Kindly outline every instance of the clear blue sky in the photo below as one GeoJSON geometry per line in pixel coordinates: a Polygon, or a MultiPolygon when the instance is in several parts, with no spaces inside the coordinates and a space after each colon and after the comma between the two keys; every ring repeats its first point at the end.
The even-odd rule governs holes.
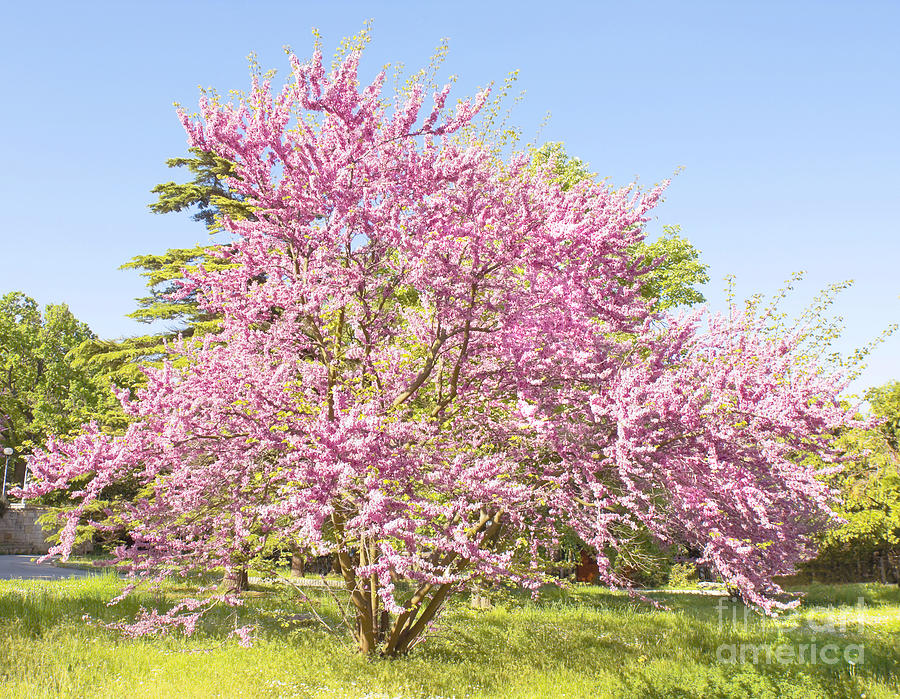
{"type": "MultiPolygon", "coordinates": [[[[145,328],[124,317],[143,290],[138,274],[116,269],[133,255],[205,242],[205,230],[186,216],[156,216],[147,211],[152,185],[173,178],[163,160],[184,153],[187,145],[171,104],[196,105],[199,84],[226,91],[248,86],[247,54],[255,50],[263,66],[286,72],[285,44],[302,56],[311,51],[310,27],[319,27],[329,50],[373,17],[375,34],[364,65],[370,74],[387,61],[416,68],[426,63],[441,37],[449,37],[451,49],[445,73],[459,73],[458,96],[518,69],[526,98],[513,117],[529,139],[548,110],[554,115],[542,138],[565,141],[569,151],[618,184],[659,181],[683,166],[649,231],[654,234],[665,224],[679,224],[708,261],[713,279],[706,292],[714,309],[722,306],[722,276],[737,274],[739,294],[771,293],[795,270],[809,272],[795,297],[799,305],[829,282],[851,278],[857,282],[838,305],[847,325],[845,351],[863,344],[900,317],[900,55],[898,2],[452,2],[294,2],[9,2],[0,10],[3,105],[0,122],[4,138],[0,174],[0,291],[21,290],[43,302],[65,302],[102,337],[141,333],[145,328]]],[[[857,388],[900,378],[900,336],[878,348],[857,388]]]]}

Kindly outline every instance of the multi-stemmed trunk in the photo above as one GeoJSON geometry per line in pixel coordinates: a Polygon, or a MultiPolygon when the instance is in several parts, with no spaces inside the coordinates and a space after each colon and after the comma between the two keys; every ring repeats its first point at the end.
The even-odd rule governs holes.
{"type": "MultiPolygon", "coordinates": [[[[393,616],[384,608],[378,593],[378,581],[376,577],[360,578],[356,575],[354,558],[349,553],[347,543],[344,538],[343,520],[336,514],[332,519],[338,545],[337,562],[355,613],[353,621],[346,620],[362,654],[395,657],[406,654],[424,634],[437,616],[456,587],[455,583],[422,583],[403,604],[404,612],[393,616]]],[[[486,547],[495,544],[500,534],[502,510],[492,514],[482,512],[478,521],[469,530],[470,539],[479,538],[479,546],[486,547]]],[[[470,562],[452,552],[442,554],[434,553],[432,562],[441,568],[456,573],[464,572],[470,562]]],[[[358,542],[359,567],[376,564],[377,545],[363,536],[358,542]]]]}

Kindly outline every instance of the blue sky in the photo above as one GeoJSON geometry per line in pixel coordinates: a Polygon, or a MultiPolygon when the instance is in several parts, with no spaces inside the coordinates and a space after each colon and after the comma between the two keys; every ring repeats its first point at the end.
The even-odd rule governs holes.
{"type": "MultiPolygon", "coordinates": [[[[705,291],[713,308],[721,308],[724,275],[737,275],[739,295],[774,292],[793,271],[808,272],[791,303],[798,308],[830,281],[856,280],[835,309],[846,318],[845,352],[864,344],[900,316],[900,41],[900,2],[640,2],[453,2],[156,2],[151,3],[97,2],[6,3],[0,14],[4,106],[0,118],[4,138],[0,176],[0,291],[21,290],[42,302],[65,302],[102,337],[141,333],[146,329],[125,317],[144,288],[138,274],[116,269],[133,255],[206,242],[205,230],[186,216],[154,215],[147,210],[152,185],[179,176],[165,167],[164,159],[185,153],[186,143],[171,103],[195,106],[199,85],[241,90],[248,85],[247,54],[256,51],[263,67],[286,72],[285,44],[302,56],[311,51],[311,27],[320,28],[327,50],[374,18],[374,38],[363,65],[369,75],[387,62],[424,66],[442,36],[451,39],[445,74],[458,73],[457,96],[518,70],[526,97],[512,118],[530,140],[548,110],[553,116],[541,140],[558,140],[615,184],[658,182],[682,167],[649,229],[652,236],[665,224],[677,224],[702,253],[713,279],[705,291]]],[[[856,388],[900,378],[900,336],[878,347],[856,388]]]]}

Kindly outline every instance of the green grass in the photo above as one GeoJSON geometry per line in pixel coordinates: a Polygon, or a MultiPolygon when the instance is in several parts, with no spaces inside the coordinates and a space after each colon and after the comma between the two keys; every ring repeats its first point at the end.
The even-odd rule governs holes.
{"type": "MultiPolygon", "coordinates": [[[[743,607],[709,596],[653,594],[670,609],[660,610],[622,594],[592,587],[548,591],[539,600],[508,593],[498,594],[494,608],[480,612],[461,600],[446,610],[431,638],[400,661],[368,661],[347,645],[348,637],[303,620],[285,625],[277,610],[306,611],[293,595],[260,586],[248,594],[244,608],[218,611],[191,638],[175,636],[131,640],[82,619],[84,615],[111,623],[134,613],[139,604],[160,604],[186,591],[172,584],[163,596],[147,594],[107,608],[106,604],[124,584],[112,575],[49,582],[0,581],[0,696],[5,697],[474,697],[893,697],[900,691],[900,591],[879,585],[814,586],[807,589],[802,609],[775,621],[750,615],[744,624],[743,607]],[[863,662],[785,664],[776,662],[721,663],[723,644],[797,647],[814,642],[819,646],[833,642],[839,654],[850,644],[864,645],[863,662]],[[242,649],[228,634],[235,624],[257,623],[259,628],[252,649],[242,649]]],[[[337,609],[326,594],[310,589],[329,623],[337,623],[337,609]]]]}

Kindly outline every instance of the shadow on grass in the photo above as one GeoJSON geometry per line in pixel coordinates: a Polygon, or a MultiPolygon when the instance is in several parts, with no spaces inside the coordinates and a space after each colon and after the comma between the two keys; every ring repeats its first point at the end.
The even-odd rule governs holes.
{"type": "MultiPolygon", "coordinates": [[[[791,687],[807,687],[810,696],[860,696],[860,682],[870,679],[896,688],[898,663],[897,634],[865,627],[814,625],[807,621],[786,625],[749,612],[746,624],[743,605],[730,599],[699,595],[653,594],[670,608],[664,612],[625,594],[597,589],[584,589],[571,592],[551,591],[536,602],[516,594],[500,595],[499,607],[483,612],[459,607],[444,618],[434,640],[418,652],[436,662],[450,664],[476,663],[487,652],[512,666],[553,671],[565,670],[598,675],[613,668],[632,691],[648,696],[729,696],[738,684],[744,691],[777,696],[791,687]],[[685,688],[675,691],[668,681],[677,676],[687,678],[685,688]],[[823,646],[830,646],[827,657],[820,655],[823,646]],[[730,618],[733,605],[736,624],[730,618]],[[810,660],[813,647],[817,656],[810,660]]],[[[863,592],[866,600],[886,608],[896,604],[893,591],[871,587],[863,592]]],[[[832,590],[831,598],[847,607],[858,598],[859,589],[832,590]]],[[[825,598],[820,589],[810,596],[817,602],[825,598]]]]}
{"type": "MultiPolygon", "coordinates": [[[[527,593],[494,591],[495,607],[484,611],[471,608],[463,596],[448,607],[428,641],[400,661],[368,663],[345,648],[349,635],[328,633],[315,622],[304,602],[289,590],[257,585],[237,610],[227,608],[212,610],[198,630],[198,644],[223,644],[236,625],[254,624],[261,647],[301,662],[306,655],[319,658],[332,681],[351,683],[361,678],[378,683],[379,691],[400,691],[403,696],[426,696],[434,686],[479,687],[477,696],[525,696],[530,683],[535,683],[534,696],[570,696],[561,690],[555,695],[553,682],[572,682],[582,696],[860,696],[873,681],[896,691],[897,633],[867,627],[829,634],[803,624],[788,628],[755,616],[749,625],[722,623],[715,597],[657,594],[671,609],[664,612],[625,594],[596,588],[546,591],[535,601],[527,593]],[[730,645],[797,646],[813,643],[834,643],[841,655],[848,644],[865,644],[865,660],[852,668],[846,664],[761,662],[732,663],[723,660],[720,648],[730,645]]],[[[179,582],[164,587],[162,593],[139,592],[110,608],[107,603],[120,592],[125,582],[111,575],[54,582],[13,582],[0,584],[0,633],[24,639],[57,636],[78,625],[82,639],[111,632],[85,629],[84,614],[106,624],[132,619],[142,605],[163,610],[190,588],[179,582]]],[[[828,588],[809,591],[805,604],[828,602],[852,608],[860,590],[828,588]]],[[[304,590],[328,624],[339,628],[340,614],[328,591],[312,588],[304,590]]],[[[895,603],[892,590],[873,587],[862,591],[873,606],[888,609],[895,603]]],[[[244,652],[229,643],[227,652],[233,656],[244,652]]],[[[743,607],[737,607],[736,618],[741,619],[743,607]]]]}
{"type": "MultiPolygon", "coordinates": [[[[117,602],[111,604],[129,582],[110,572],[100,575],[53,581],[4,581],[0,586],[0,619],[8,634],[34,638],[39,638],[62,627],[95,625],[99,627],[133,621],[143,608],[163,613],[171,609],[178,600],[196,593],[196,585],[183,581],[165,583],[158,589],[137,589],[117,602]]],[[[205,614],[197,628],[196,636],[210,641],[225,640],[238,625],[254,624],[257,638],[282,637],[300,628],[327,631],[309,610],[308,604],[286,592],[277,594],[270,589],[250,589],[242,598],[242,604],[235,608],[220,603],[205,614]]],[[[317,608],[316,613],[333,629],[340,627],[340,615],[332,600],[322,591],[310,590],[307,595],[317,608]]]]}

